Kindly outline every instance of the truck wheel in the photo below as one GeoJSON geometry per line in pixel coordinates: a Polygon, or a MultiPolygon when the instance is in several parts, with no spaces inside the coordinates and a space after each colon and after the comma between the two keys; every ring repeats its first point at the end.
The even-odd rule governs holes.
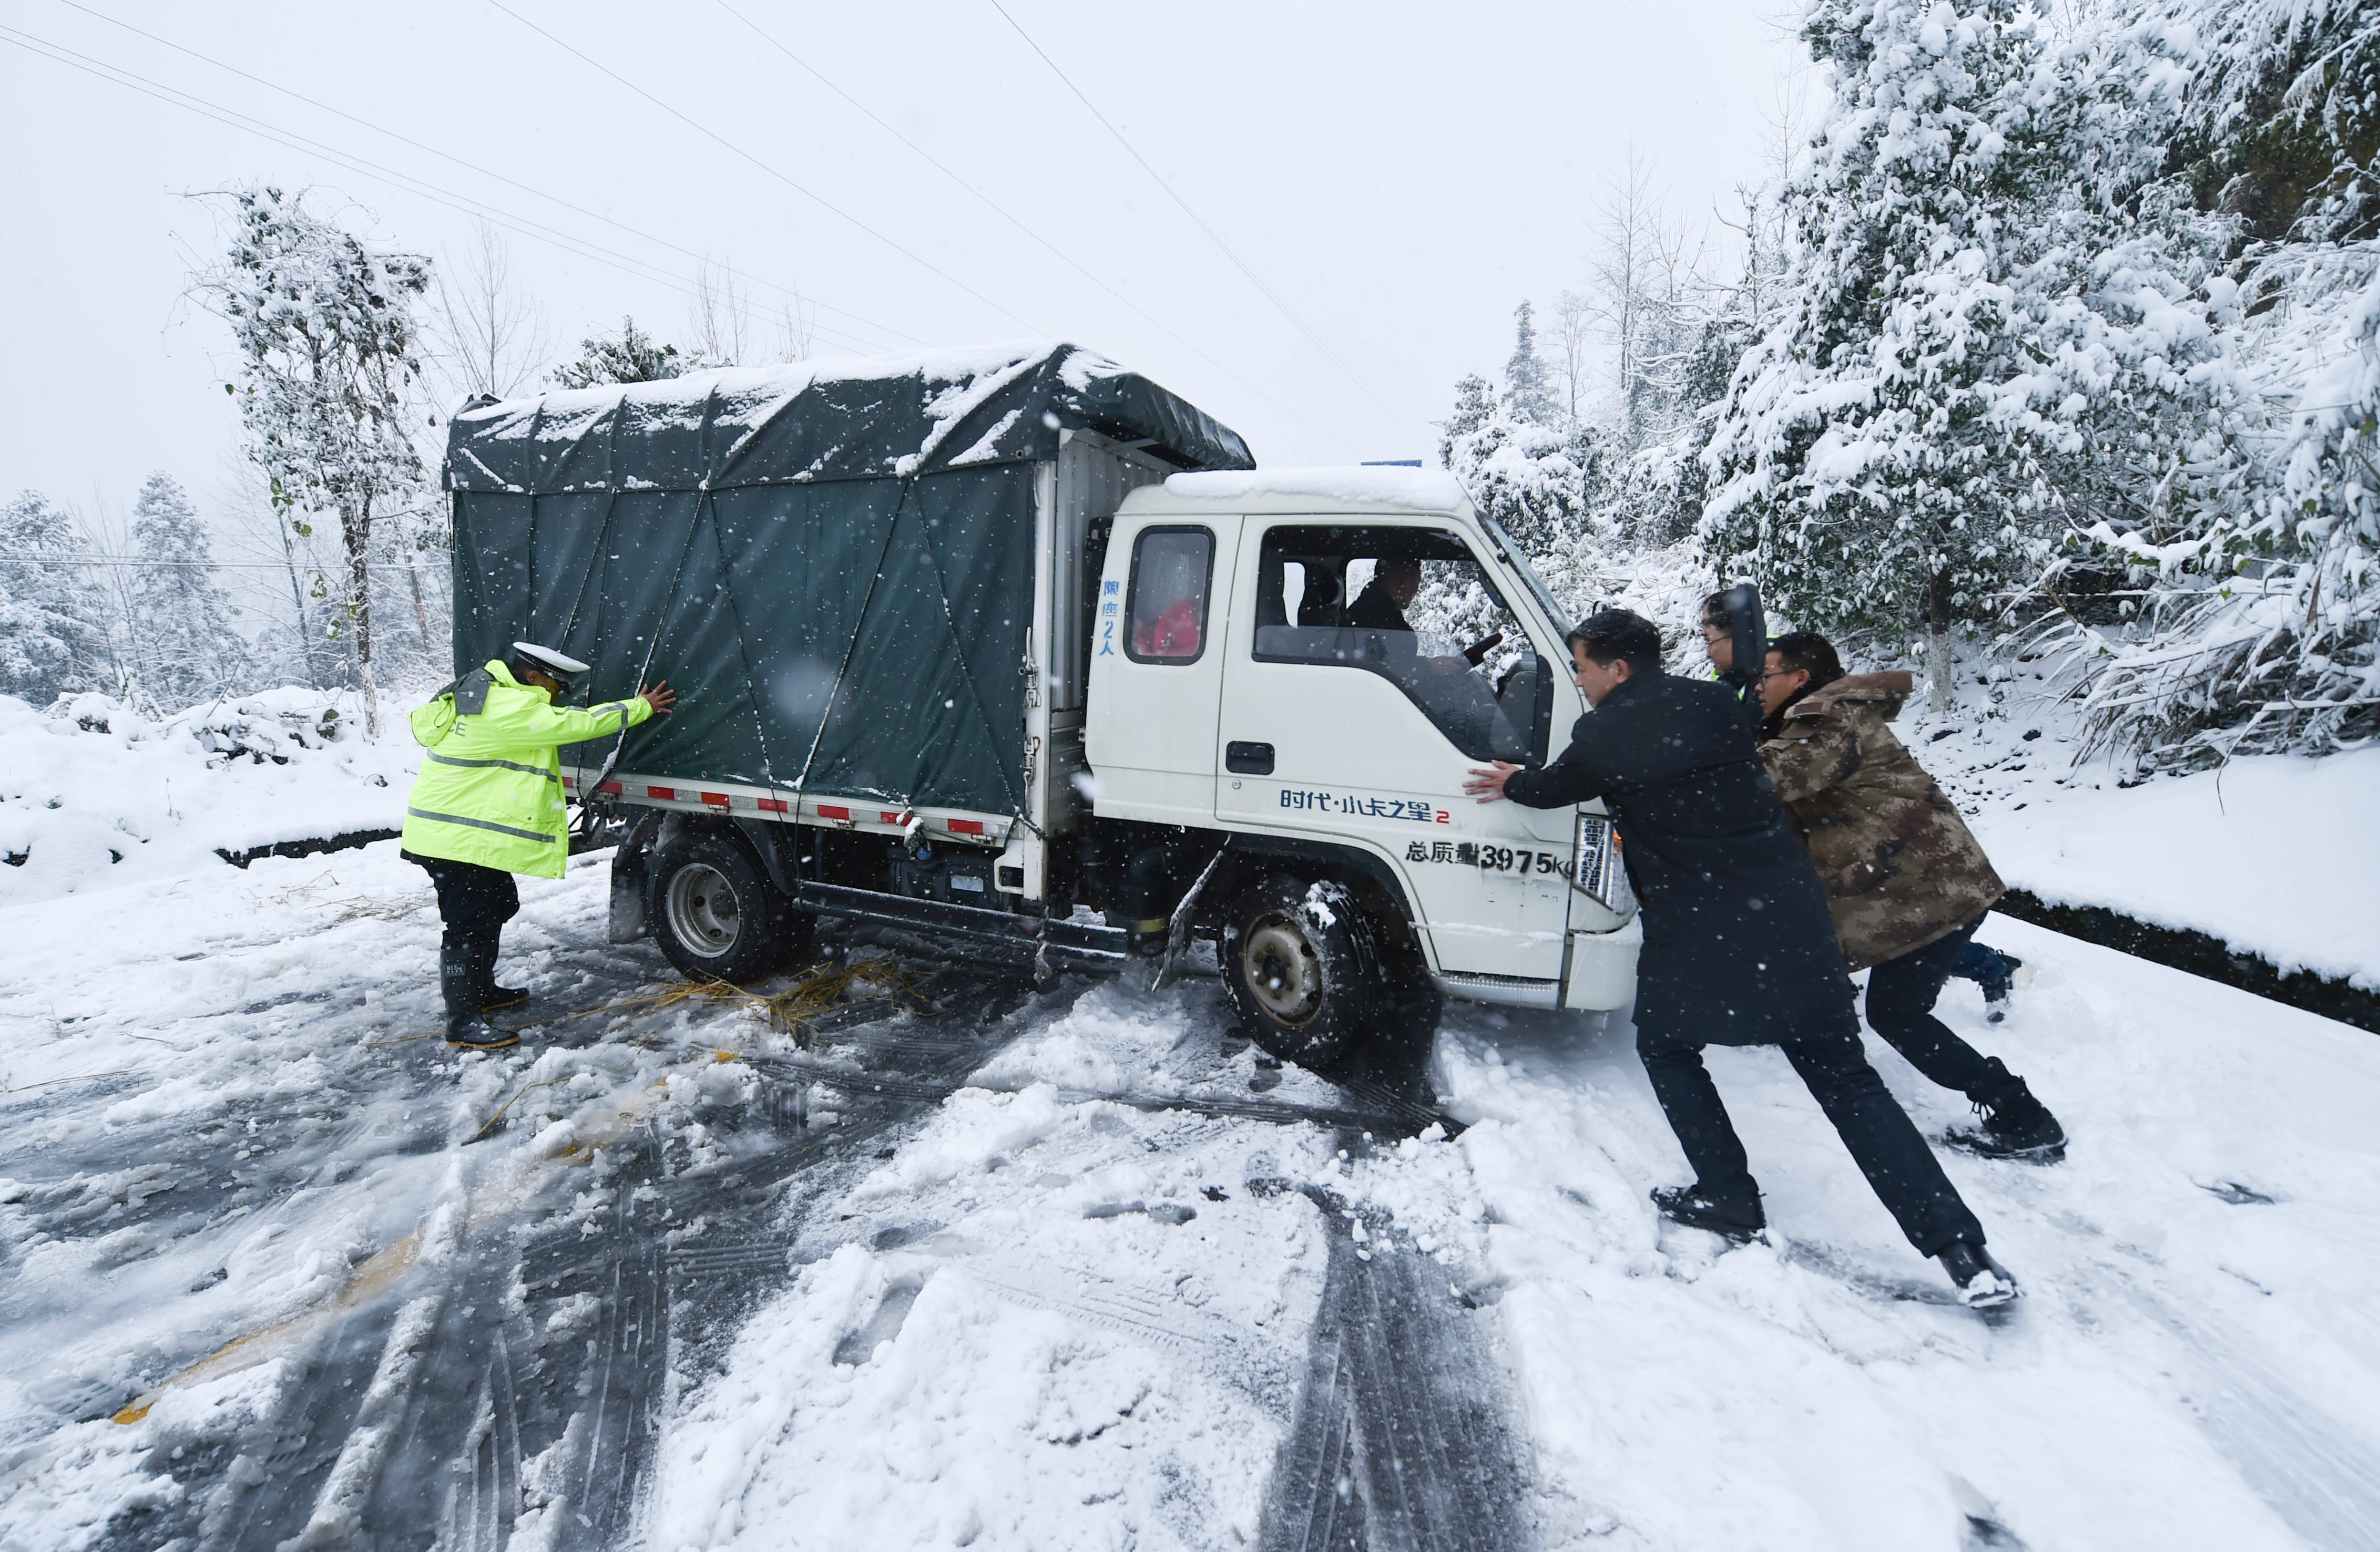
{"type": "Polygon", "coordinates": [[[791,907],[740,846],[725,836],[697,834],[671,843],[649,863],[647,910],[654,938],[670,963],[688,977],[740,982],[774,971],[809,944],[813,918],[791,907]]]}
{"type": "Polygon", "coordinates": [[[1336,882],[1310,882],[1286,874],[1273,874],[1237,895],[1227,913],[1220,944],[1224,980],[1235,1010],[1257,1041],[1277,1056],[1309,1066],[1329,1063],[1381,1024],[1389,988],[1374,928],[1346,890],[1336,882]]]}

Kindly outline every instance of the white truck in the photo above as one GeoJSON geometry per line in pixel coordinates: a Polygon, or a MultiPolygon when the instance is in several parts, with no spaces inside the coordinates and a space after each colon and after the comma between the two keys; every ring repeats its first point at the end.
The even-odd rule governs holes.
{"type": "Polygon", "coordinates": [[[1028,959],[1037,970],[1172,972],[1203,938],[1250,1033],[1285,1057],[1322,1061],[1450,997],[1541,1008],[1618,1009],[1632,1000],[1640,933],[1610,829],[1597,808],[1542,811],[1463,798],[1465,771],[1494,758],[1537,765],[1559,754],[1585,704],[1570,678],[1560,609],[1518,551],[1443,474],[1395,467],[1256,470],[1239,438],[1172,394],[1087,352],[1058,346],[888,361],[819,363],[474,406],[454,420],[447,469],[456,514],[457,662],[469,667],[517,636],[546,640],[592,662],[605,695],[662,673],[688,693],[675,716],[565,757],[566,779],[585,806],[631,821],[613,862],[614,939],[651,933],[681,970],[740,980],[785,963],[820,914],[950,936],[1028,959]]]}

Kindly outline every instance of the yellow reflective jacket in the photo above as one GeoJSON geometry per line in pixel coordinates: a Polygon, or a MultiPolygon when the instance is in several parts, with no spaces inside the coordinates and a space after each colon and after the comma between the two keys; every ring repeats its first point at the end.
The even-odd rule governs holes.
{"type": "MultiPolygon", "coordinates": [[[[400,846],[417,855],[467,862],[514,873],[556,878],[563,876],[567,859],[567,822],[558,746],[608,736],[651,716],[650,705],[639,697],[581,709],[553,708],[545,690],[519,684],[501,661],[493,661],[456,683],[453,728],[428,751],[409,796],[400,846]]],[[[435,726],[434,702],[412,713],[416,727],[425,731],[435,726]]]]}

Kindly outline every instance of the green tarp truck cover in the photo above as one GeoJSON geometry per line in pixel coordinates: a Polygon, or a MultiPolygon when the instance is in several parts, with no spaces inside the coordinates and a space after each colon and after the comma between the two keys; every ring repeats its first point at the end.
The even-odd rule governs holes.
{"type": "MultiPolygon", "coordinates": [[[[1006,814],[1023,806],[1024,663],[1033,594],[1036,472],[1069,429],[1095,430],[1187,469],[1251,469],[1242,438],[1188,403],[1093,353],[1064,345],[1035,345],[708,371],[667,381],[573,391],[467,407],[451,421],[444,477],[453,494],[455,656],[459,673],[534,639],[593,664],[587,692],[610,699],[664,677],[681,695],[674,713],[628,734],[619,770],[1006,814]]],[[[594,768],[612,753],[609,744],[563,750],[564,763],[594,768]]]]}

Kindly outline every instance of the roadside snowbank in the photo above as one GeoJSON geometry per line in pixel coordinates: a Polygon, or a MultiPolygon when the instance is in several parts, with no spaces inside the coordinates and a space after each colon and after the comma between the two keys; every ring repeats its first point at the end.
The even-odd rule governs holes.
{"type": "Polygon", "coordinates": [[[40,713],[14,697],[0,697],[0,904],[24,903],[221,865],[216,849],[238,853],[272,843],[398,827],[419,751],[397,726],[374,744],[362,738],[360,712],[352,695],[292,686],[190,709],[151,722],[122,703],[96,695],[76,697],[40,713]]]}
{"type": "Polygon", "coordinates": [[[2285,972],[2304,969],[2380,991],[2380,749],[2311,759],[2276,756],[2240,758],[2218,771],[2165,778],[2122,791],[2107,786],[2061,792],[2053,802],[1986,808],[1973,825],[2006,880],[2052,903],[2103,905],[2155,925],[2206,932],[2269,961],[2285,972]]]}

